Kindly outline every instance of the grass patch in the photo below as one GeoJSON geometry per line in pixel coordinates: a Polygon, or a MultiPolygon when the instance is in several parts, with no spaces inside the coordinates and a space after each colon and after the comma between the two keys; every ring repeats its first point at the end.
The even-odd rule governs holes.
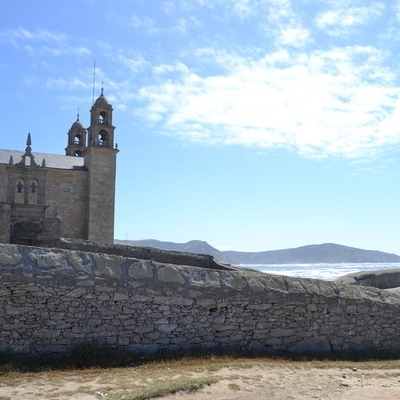
{"type": "MultiPolygon", "coordinates": [[[[33,357],[23,357],[9,353],[0,355],[0,386],[11,388],[16,391],[14,398],[22,397],[19,391],[25,386],[34,391],[37,396],[56,398],[61,397],[66,393],[70,395],[105,393],[109,400],[143,400],[183,391],[192,391],[200,389],[224,379],[229,381],[228,386],[230,390],[241,390],[239,384],[250,379],[260,383],[260,376],[242,377],[239,370],[256,366],[271,368],[282,367],[282,383],[289,369],[320,368],[381,369],[383,374],[394,374],[398,377],[398,372],[390,372],[389,369],[400,369],[400,360],[393,355],[364,353],[364,357],[338,354],[330,355],[326,357],[316,356],[299,357],[278,356],[225,352],[203,352],[167,353],[150,356],[137,355],[92,343],[78,345],[71,353],[62,357],[47,356],[33,357]],[[229,376],[220,376],[217,371],[223,368],[229,368],[233,373],[229,376]]],[[[7,396],[0,400],[11,400],[7,396]]]]}
{"type": "Polygon", "coordinates": [[[154,387],[147,389],[143,390],[142,392],[126,398],[126,400],[145,400],[156,397],[161,397],[165,396],[169,394],[173,394],[182,391],[194,391],[210,385],[219,381],[221,378],[201,378],[194,380],[189,380],[185,382],[181,382],[171,383],[165,385],[159,384],[158,387],[154,387]]]}
{"type": "Polygon", "coordinates": [[[230,383],[232,384],[228,384],[228,387],[229,389],[238,391],[240,390],[240,386],[236,384],[230,383]]]}
{"type": "Polygon", "coordinates": [[[259,362],[272,361],[276,363],[288,363],[294,365],[304,362],[312,363],[316,365],[325,366],[353,363],[369,364],[375,361],[390,364],[391,368],[396,364],[400,365],[400,353],[380,352],[339,353],[310,355],[282,354],[262,354],[254,352],[212,351],[201,349],[194,349],[190,351],[160,353],[153,355],[146,355],[134,353],[93,342],[87,342],[76,345],[68,354],[60,356],[45,354],[34,356],[24,356],[15,354],[10,351],[0,351],[0,374],[9,374],[15,372],[32,372],[102,368],[115,368],[147,365],[147,368],[152,368],[153,363],[176,363],[183,367],[187,365],[203,365],[207,364],[208,368],[218,368],[225,363],[230,365],[234,364],[241,369],[259,362]]]}

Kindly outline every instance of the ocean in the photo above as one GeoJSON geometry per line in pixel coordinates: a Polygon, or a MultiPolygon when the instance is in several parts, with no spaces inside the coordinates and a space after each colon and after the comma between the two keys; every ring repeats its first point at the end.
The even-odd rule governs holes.
{"type": "Polygon", "coordinates": [[[400,263],[362,263],[358,264],[354,263],[348,263],[328,264],[323,263],[319,264],[290,264],[268,265],[245,265],[241,264],[240,267],[244,267],[254,269],[262,272],[279,275],[283,275],[295,277],[308,278],[314,278],[324,280],[333,280],[341,276],[352,273],[364,271],[368,271],[386,269],[391,269],[395,268],[400,269],[400,263]]]}

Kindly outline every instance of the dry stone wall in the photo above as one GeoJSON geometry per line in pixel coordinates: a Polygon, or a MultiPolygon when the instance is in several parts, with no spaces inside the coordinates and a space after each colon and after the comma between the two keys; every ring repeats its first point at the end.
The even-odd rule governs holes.
{"type": "Polygon", "coordinates": [[[342,286],[331,282],[269,275],[241,268],[221,269],[172,264],[108,254],[93,253],[76,250],[49,249],[2,244],[0,248],[0,349],[10,349],[25,353],[52,352],[65,352],[77,343],[91,340],[140,352],[187,349],[195,347],[269,351],[292,351],[296,352],[375,349],[384,350],[399,350],[400,296],[394,293],[379,289],[354,286],[342,286]]]}

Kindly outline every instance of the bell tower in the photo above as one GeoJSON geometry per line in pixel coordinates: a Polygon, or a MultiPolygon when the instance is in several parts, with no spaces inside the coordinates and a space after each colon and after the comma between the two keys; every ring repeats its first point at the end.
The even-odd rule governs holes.
{"type": "Polygon", "coordinates": [[[82,157],[84,151],[86,147],[86,140],[87,132],[82,124],[79,119],[79,112],[77,115],[77,119],[72,125],[68,133],[68,145],[66,149],[66,156],[77,156],[82,157]]]}
{"type": "Polygon", "coordinates": [[[102,87],[100,97],[97,98],[90,111],[91,117],[90,127],[88,129],[89,136],[88,145],[90,147],[97,147],[114,148],[114,130],[115,128],[112,124],[112,115],[113,109],[104,95],[102,87]]]}
{"type": "Polygon", "coordinates": [[[87,239],[105,243],[113,243],[114,239],[114,218],[115,196],[116,164],[116,155],[119,151],[114,145],[114,132],[115,128],[112,124],[112,116],[113,108],[104,95],[102,87],[101,95],[97,98],[90,111],[91,115],[91,121],[88,131],[88,144],[83,153],[85,166],[88,170],[88,191],[87,216],[87,239]]]}

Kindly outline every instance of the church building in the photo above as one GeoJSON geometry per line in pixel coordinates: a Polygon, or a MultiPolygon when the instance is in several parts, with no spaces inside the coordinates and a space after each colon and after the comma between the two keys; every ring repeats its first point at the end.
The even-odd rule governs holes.
{"type": "Polygon", "coordinates": [[[65,156],[32,152],[32,139],[29,133],[25,151],[4,150],[0,148],[0,243],[9,243],[40,246],[45,245],[56,246],[61,238],[70,238],[90,240],[106,243],[114,243],[114,221],[116,162],[117,147],[114,143],[114,128],[112,121],[113,108],[104,95],[102,89],[101,94],[94,103],[90,111],[90,127],[85,129],[78,117],[68,132],[68,142],[65,156]]]}

